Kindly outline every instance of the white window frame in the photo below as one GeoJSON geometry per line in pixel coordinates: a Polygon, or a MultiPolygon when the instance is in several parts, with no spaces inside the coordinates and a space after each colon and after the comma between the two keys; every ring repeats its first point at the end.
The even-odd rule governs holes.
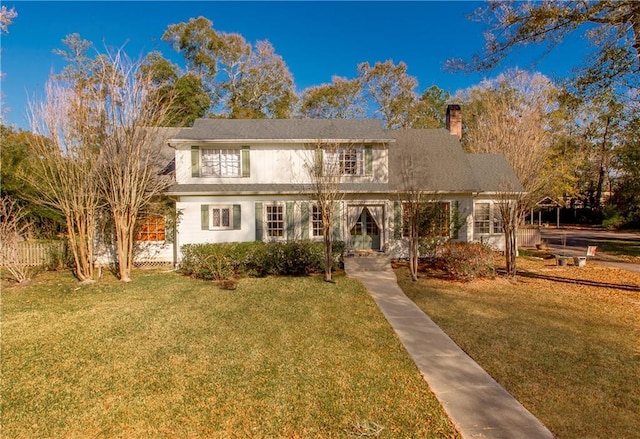
{"type": "Polygon", "coordinates": [[[283,203],[270,203],[268,204],[264,204],[264,224],[263,228],[265,237],[271,240],[278,239],[276,240],[286,239],[287,228],[286,215],[286,205],[283,203]],[[282,217],[277,220],[269,217],[275,213],[269,211],[273,209],[279,209],[281,213],[276,213],[282,217]],[[275,229],[269,226],[276,221],[281,223],[281,228],[275,229]],[[277,234],[271,234],[275,231],[280,232],[277,234]]]}
{"type": "Polygon", "coordinates": [[[365,176],[365,147],[341,147],[334,151],[325,151],[325,155],[324,157],[326,168],[331,172],[335,172],[339,175],[344,176],[365,176]]]}
{"type": "Polygon", "coordinates": [[[240,149],[205,148],[200,151],[200,175],[203,177],[238,177],[242,176],[242,153],[240,149]]]}
{"type": "Polygon", "coordinates": [[[309,218],[310,222],[310,231],[312,239],[322,238],[324,236],[323,229],[323,224],[321,212],[320,207],[316,204],[311,204],[311,210],[309,218]]]}
{"type": "Polygon", "coordinates": [[[501,221],[499,209],[495,202],[489,201],[478,201],[474,203],[474,235],[480,236],[481,235],[493,235],[502,234],[501,221]],[[481,220],[483,224],[483,229],[489,231],[478,231],[479,227],[479,223],[477,207],[480,204],[484,204],[488,205],[488,217],[481,220]]]}
{"type": "Polygon", "coordinates": [[[234,222],[233,213],[233,205],[209,205],[209,230],[229,230],[233,229],[234,222]],[[225,218],[229,222],[227,225],[223,225],[225,218]],[[227,211],[226,218],[224,212],[227,211]]]}

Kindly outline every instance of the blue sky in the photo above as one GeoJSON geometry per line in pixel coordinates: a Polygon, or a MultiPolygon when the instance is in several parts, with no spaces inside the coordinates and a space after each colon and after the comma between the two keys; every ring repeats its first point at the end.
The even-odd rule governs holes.
{"type": "Polygon", "coordinates": [[[419,92],[435,84],[451,93],[478,83],[485,77],[493,77],[510,67],[537,70],[553,78],[565,78],[572,67],[576,67],[584,55],[586,44],[576,36],[542,59],[535,47],[517,52],[492,72],[470,75],[449,73],[442,69],[446,60],[455,57],[468,57],[483,47],[483,25],[469,20],[468,15],[482,3],[465,1],[359,2],[243,2],[112,1],[108,2],[78,1],[64,2],[2,1],[5,6],[14,8],[19,15],[1,40],[3,77],[2,83],[4,118],[6,124],[27,128],[26,113],[27,100],[41,96],[46,81],[51,72],[59,72],[64,65],[63,59],[52,53],[54,49],[63,47],[61,42],[69,33],[78,33],[101,49],[107,46],[124,46],[127,54],[136,57],[157,49],[175,62],[182,64],[182,59],[160,38],[169,25],[186,21],[202,15],[213,21],[215,30],[241,33],[248,41],[269,40],[288,65],[299,91],[310,86],[330,82],[333,75],[354,78],[358,64],[367,60],[370,64],[390,59],[395,62],[404,61],[408,66],[408,73],[419,80],[419,92]]]}

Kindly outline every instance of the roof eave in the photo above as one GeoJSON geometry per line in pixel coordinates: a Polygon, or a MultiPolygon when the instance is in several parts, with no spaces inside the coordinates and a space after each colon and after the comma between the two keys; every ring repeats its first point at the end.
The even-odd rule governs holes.
{"type": "Polygon", "coordinates": [[[245,139],[168,139],[167,143],[171,146],[182,144],[194,144],[192,143],[207,144],[234,143],[251,143],[255,144],[266,143],[285,143],[296,144],[303,143],[307,144],[326,143],[394,143],[396,139],[384,138],[361,138],[339,139],[276,139],[252,139],[249,138],[245,139]]]}

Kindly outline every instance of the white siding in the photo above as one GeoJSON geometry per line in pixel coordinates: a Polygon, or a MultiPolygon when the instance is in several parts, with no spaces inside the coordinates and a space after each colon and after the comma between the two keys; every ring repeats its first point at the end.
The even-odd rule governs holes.
{"type": "MultiPolygon", "coordinates": [[[[238,148],[244,145],[250,146],[250,162],[251,168],[249,177],[192,177],[191,162],[191,145],[181,145],[176,151],[176,183],[181,184],[208,184],[223,183],[246,184],[268,184],[309,183],[309,177],[305,170],[305,164],[312,162],[314,152],[298,144],[256,144],[239,143],[234,145],[224,144],[214,144],[200,145],[201,148],[238,148]]],[[[351,181],[364,182],[388,182],[388,151],[386,147],[374,146],[372,150],[373,168],[373,176],[351,177],[351,181]]],[[[350,180],[345,178],[345,182],[350,180]]]]}

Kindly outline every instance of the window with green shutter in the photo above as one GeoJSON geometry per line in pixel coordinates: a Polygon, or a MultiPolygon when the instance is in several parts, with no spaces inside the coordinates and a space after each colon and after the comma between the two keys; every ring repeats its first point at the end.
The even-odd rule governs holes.
{"type": "Polygon", "coordinates": [[[198,146],[191,146],[191,173],[192,177],[250,177],[250,146],[244,146],[240,149],[228,149],[202,148],[198,146]]]}
{"type": "Polygon", "coordinates": [[[241,227],[241,209],[240,205],[201,205],[201,230],[239,230],[241,227]]]}

